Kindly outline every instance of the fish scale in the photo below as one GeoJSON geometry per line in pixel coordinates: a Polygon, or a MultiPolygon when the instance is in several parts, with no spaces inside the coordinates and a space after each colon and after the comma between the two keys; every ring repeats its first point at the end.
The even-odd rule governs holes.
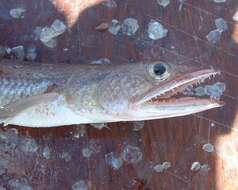
{"type": "Polygon", "coordinates": [[[40,80],[33,79],[33,80],[26,79],[12,78],[0,78],[0,89],[1,93],[0,100],[0,106],[3,107],[3,106],[16,101],[20,99],[25,98],[29,96],[36,95],[44,93],[47,89],[52,83],[51,81],[42,79],[40,80]]]}

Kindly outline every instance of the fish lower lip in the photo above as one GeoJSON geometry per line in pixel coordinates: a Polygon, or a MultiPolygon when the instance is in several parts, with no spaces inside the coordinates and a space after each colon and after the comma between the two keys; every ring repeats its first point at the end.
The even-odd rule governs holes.
{"type": "Polygon", "coordinates": [[[203,103],[210,104],[214,104],[214,103],[218,105],[223,106],[224,104],[224,102],[220,100],[210,98],[206,98],[190,97],[182,97],[178,98],[162,99],[159,99],[152,101],[153,100],[145,102],[144,105],[172,105],[174,106],[179,105],[192,104],[190,103],[199,104],[205,104],[203,103]]]}

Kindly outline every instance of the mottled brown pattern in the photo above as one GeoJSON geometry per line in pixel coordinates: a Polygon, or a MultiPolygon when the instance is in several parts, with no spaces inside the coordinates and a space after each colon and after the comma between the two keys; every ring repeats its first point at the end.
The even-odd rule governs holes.
{"type": "Polygon", "coordinates": [[[209,65],[222,70],[222,75],[216,78],[220,81],[225,81],[227,86],[224,97],[226,104],[223,108],[186,117],[145,122],[145,127],[137,132],[133,131],[133,122],[109,124],[109,128],[98,130],[88,125],[85,130],[77,126],[47,129],[29,129],[16,127],[20,134],[14,135],[8,128],[2,128],[0,134],[7,136],[7,140],[0,139],[0,165],[5,167],[6,171],[0,175],[0,184],[9,189],[9,180],[14,179],[25,180],[34,190],[55,189],[61,190],[70,189],[74,183],[80,180],[87,180],[90,190],[128,190],[133,189],[162,190],[198,190],[202,189],[211,190],[234,190],[238,189],[237,177],[238,173],[237,131],[238,127],[237,108],[238,61],[237,52],[237,24],[231,19],[238,8],[238,0],[229,0],[225,3],[216,4],[211,0],[185,0],[180,12],[180,1],[172,0],[167,8],[158,7],[155,0],[117,0],[117,8],[108,8],[99,4],[100,0],[69,1],[57,0],[57,9],[50,1],[44,0],[35,1],[29,0],[0,0],[0,44],[12,47],[18,45],[30,46],[34,45],[39,49],[37,61],[56,63],[62,62],[81,63],[87,63],[102,57],[108,57],[114,63],[126,63],[144,61],[164,60],[175,63],[187,63],[193,65],[209,65]],[[57,18],[72,24],[72,28],[58,38],[58,46],[51,50],[29,36],[36,26],[50,25],[57,18]],[[107,32],[99,32],[94,28],[103,22],[110,22],[113,17],[121,21],[128,16],[138,19],[140,28],[136,35],[130,38],[122,35],[113,36],[107,32]],[[129,144],[140,147],[144,156],[142,161],[136,164],[124,164],[117,172],[105,163],[104,155],[111,152],[121,153],[124,147],[129,144]],[[164,39],[153,42],[147,38],[147,25],[150,19],[158,19],[169,31],[168,36],[164,39]],[[228,22],[229,30],[223,33],[220,42],[214,45],[208,43],[205,36],[215,28],[214,20],[219,17],[223,17],[228,22]],[[87,159],[83,157],[81,152],[92,140],[96,140],[101,145],[100,152],[87,159]],[[23,6],[27,8],[25,18],[21,20],[11,19],[7,13],[12,7],[23,6]],[[29,136],[36,141],[38,148],[36,153],[25,153],[21,147],[29,136]],[[151,170],[151,162],[161,164],[164,160],[171,162],[171,168],[159,174],[151,170]],[[211,170],[194,172],[189,169],[194,161],[209,164],[211,170]],[[202,145],[209,142],[215,145],[215,152],[209,153],[202,150],[202,145]],[[46,159],[42,154],[43,150],[47,145],[51,151],[50,159],[46,159]],[[72,157],[69,161],[61,158],[65,151],[72,157]],[[70,6],[70,2],[73,2],[75,6],[70,6]],[[66,47],[70,51],[63,51],[66,47]]]}

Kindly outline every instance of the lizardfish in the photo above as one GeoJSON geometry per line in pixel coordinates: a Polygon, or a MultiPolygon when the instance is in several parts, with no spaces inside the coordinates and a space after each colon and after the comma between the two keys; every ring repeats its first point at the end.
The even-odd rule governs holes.
{"type": "Polygon", "coordinates": [[[187,115],[222,106],[223,102],[209,98],[187,97],[181,93],[189,86],[202,82],[206,79],[219,73],[220,72],[212,68],[203,69],[186,65],[176,65],[164,62],[144,63],[114,65],[66,64],[47,64],[7,61],[0,61],[0,122],[5,125],[12,124],[29,127],[51,127],[78,124],[129,121],[148,120],[181,116],[187,115]]]}

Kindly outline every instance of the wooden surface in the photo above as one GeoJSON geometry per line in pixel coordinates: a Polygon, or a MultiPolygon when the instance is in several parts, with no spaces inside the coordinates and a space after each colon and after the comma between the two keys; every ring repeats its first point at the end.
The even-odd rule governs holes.
{"type": "Polygon", "coordinates": [[[48,62],[88,63],[99,58],[109,58],[113,64],[122,63],[129,64],[129,62],[163,60],[175,63],[207,64],[222,70],[222,75],[216,78],[216,80],[225,82],[227,87],[223,98],[227,104],[222,108],[185,117],[145,122],[145,127],[139,131],[133,131],[133,122],[109,124],[107,129],[98,130],[89,125],[84,129],[80,126],[43,129],[31,129],[13,126],[0,128],[0,186],[10,189],[14,189],[13,181],[26,184],[34,190],[55,189],[59,190],[72,189],[73,184],[81,180],[88,183],[89,189],[96,190],[163,190],[183,189],[208,190],[238,190],[238,135],[237,99],[238,73],[238,41],[237,24],[231,19],[238,8],[238,0],[229,0],[225,3],[217,4],[207,0],[186,0],[179,12],[180,2],[173,0],[167,8],[159,7],[155,0],[117,0],[117,8],[109,8],[100,4],[101,0],[73,0],[69,1],[57,0],[53,1],[41,0],[37,1],[27,0],[0,0],[0,44],[11,47],[22,45],[26,48],[33,45],[37,47],[38,53],[37,61],[48,62]],[[56,18],[68,23],[70,28],[62,35],[57,37],[58,45],[53,49],[45,47],[39,40],[32,39],[31,35],[36,26],[43,26],[50,25],[56,18]],[[96,31],[94,27],[103,22],[109,22],[114,18],[120,21],[128,17],[133,17],[137,19],[140,27],[135,36],[129,37],[120,34],[115,36],[107,32],[96,31]],[[140,162],[132,164],[124,162],[122,167],[115,171],[105,161],[105,154],[112,152],[119,155],[128,144],[139,147],[143,154],[143,158],[140,162]],[[205,36],[215,28],[214,20],[220,16],[228,22],[229,30],[223,33],[220,41],[215,46],[208,43],[205,36]],[[157,19],[169,30],[168,37],[155,41],[148,40],[147,33],[148,22],[152,19],[157,19]],[[20,6],[26,7],[25,18],[20,20],[9,17],[8,13],[10,9],[20,6]],[[98,150],[88,159],[82,156],[82,150],[90,144],[94,143],[98,150]],[[165,161],[171,162],[171,167],[167,170],[160,173],[154,171],[152,167],[165,161]],[[210,170],[191,171],[191,164],[196,161],[209,165],[210,170]],[[211,153],[205,152],[201,147],[208,142],[215,146],[215,151],[211,153]],[[37,143],[34,150],[22,151],[29,140],[37,143]],[[50,158],[45,158],[43,151],[46,146],[50,151],[50,158]],[[9,130],[13,127],[17,130],[9,130]]]}

